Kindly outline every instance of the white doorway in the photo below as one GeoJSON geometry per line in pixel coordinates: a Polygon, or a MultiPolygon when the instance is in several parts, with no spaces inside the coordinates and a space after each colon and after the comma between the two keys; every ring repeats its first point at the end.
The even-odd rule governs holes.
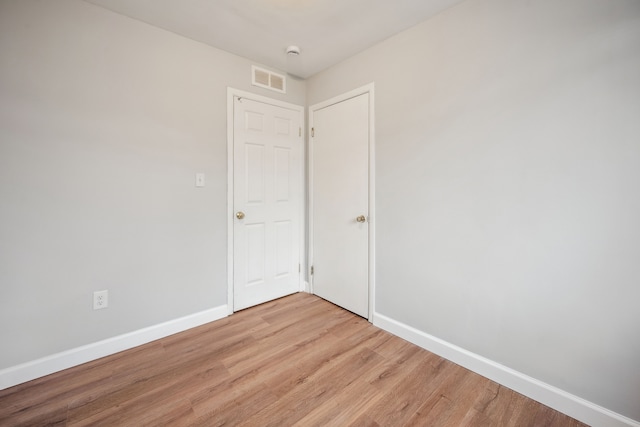
{"type": "Polygon", "coordinates": [[[293,105],[235,90],[229,89],[228,95],[229,183],[229,306],[233,312],[300,291],[303,238],[303,136],[303,107],[293,105]]]}
{"type": "Polygon", "coordinates": [[[373,310],[374,248],[374,214],[373,183],[374,145],[373,84],[310,107],[310,122],[311,130],[309,158],[310,170],[310,279],[313,293],[365,318],[371,319],[373,310]]]}

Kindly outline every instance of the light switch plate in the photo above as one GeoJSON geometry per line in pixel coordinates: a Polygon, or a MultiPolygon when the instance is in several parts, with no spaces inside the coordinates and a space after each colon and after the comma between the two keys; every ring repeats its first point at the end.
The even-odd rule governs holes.
{"type": "Polygon", "coordinates": [[[198,187],[204,187],[205,185],[205,174],[203,173],[196,173],[195,182],[195,186],[198,187]]]}

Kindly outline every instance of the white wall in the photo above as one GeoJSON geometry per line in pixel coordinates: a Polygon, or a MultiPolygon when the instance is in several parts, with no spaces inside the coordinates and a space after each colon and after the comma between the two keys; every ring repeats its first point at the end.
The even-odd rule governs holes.
{"type": "Polygon", "coordinates": [[[222,305],[227,303],[226,119],[227,85],[304,106],[305,82],[288,80],[288,96],[250,87],[250,61],[115,14],[78,0],[1,0],[0,5],[0,343],[0,369],[5,368],[222,305]],[[103,289],[110,290],[110,308],[92,311],[92,292],[103,289]],[[206,173],[206,188],[194,188],[194,173],[206,173]]]}
{"type": "Polygon", "coordinates": [[[376,82],[377,312],[632,419],[640,420],[640,191],[640,2],[636,0],[469,0],[308,80],[306,101],[311,105],[372,81],[376,82]]]}
{"type": "Polygon", "coordinates": [[[0,343],[0,369],[226,304],[226,86],[230,86],[298,104],[313,104],[375,80],[376,87],[377,193],[377,312],[634,419],[640,420],[640,309],[640,226],[640,3],[636,0],[470,0],[309,80],[306,84],[290,79],[286,96],[248,86],[251,62],[75,0],[0,0],[0,343]],[[110,290],[110,308],[100,311],[91,310],[91,293],[100,289],[110,290]],[[193,186],[195,172],[206,172],[208,186],[198,190],[193,186]]]}

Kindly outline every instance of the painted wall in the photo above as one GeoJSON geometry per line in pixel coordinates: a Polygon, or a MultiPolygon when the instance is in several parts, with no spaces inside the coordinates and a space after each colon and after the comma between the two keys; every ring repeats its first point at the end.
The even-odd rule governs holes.
{"type": "Polygon", "coordinates": [[[4,0],[0,2],[0,316],[0,369],[219,306],[227,303],[227,182],[226,91],[229,86],[301,105],[305,103],[305,82],[289,79],[287,96],[250,86],[250,61],[106,11],[78,0],[4,0]],[[109,289],[109,309],[92,311],[92,291],[109,289]],[[196,172],[206,173],[206,188],[194,188],[196,172]]]}
{"type": "Polygon", "coordinates": [[[470,0],[304,82],[289,80],[287,96],[249,86],[251,62],[78,1],[1,0],[0,5],[0,341],[0,369],[226,304],[226,87],[230,86],[298,104],[313,104],[375,80],[376,85],[377,193],[377,312],[634,419],[640,420],[640,339],[637,303],[640,298],[640,143],[640,3],[636,0],[470,0]],[[110,289],[110,309],[98,311],[90,309],[93,290],[110,289]],[[206,173],[206,188],[194,188],[194,173],[206,173]]]}
{"type": "Polygon", "coordinates": [[[307,80],[307,101],[311,105],[373,81],[376,89],[377,312],[633,419],[640,420],[640,309],[640,3],[636,0],[470,0],[307,80]]]}

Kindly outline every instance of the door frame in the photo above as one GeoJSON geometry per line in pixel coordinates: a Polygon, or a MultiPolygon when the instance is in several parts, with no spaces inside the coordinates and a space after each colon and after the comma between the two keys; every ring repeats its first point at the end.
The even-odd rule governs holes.
{"type": "Polygon", "coordinates": [[[301,119],[302,138],[299,163],[300,167],[300,187],[301,191],[298,208],[299,220],[299,233],[300,239],[299,244],[298,257],[301,268],[298,274],[299,290],[304,290],[303,272],[306,271],[305,258],[305,235],[306,225],[304,213],[305,187],[305,161],[306,145],[304,139],[304,132],[306,128],[305,113],[305,107],[286,102],[273,99],[237,89],[228,87],[227,92],[227,218],[227,279],[228,283],[227,298],[228,314],[234,313],[234,215],[234,98],[238,97],[300,112],[301,119]]]}
{"type": "MultiPolygon", "coordinates": [[[[369,94],[369,156],[368,163],[369,169],[368,173],[369,187],[368,226],[369,224],[368,245],[369,256],[368,267],[368,321],[373,322],[375,302],[375,227],[376,220],[375,209],[375,117],[374,82],[313,105],[309,107],[308,112],[309,117],[308,140],[308,211],[309,251],[308,261],[309,267],[313,265],[313,173],[313,153],[312,146],[313,142],[312,131],[314,124],[314,112],[346,100],[365,94],[369,94]]],[[[309,268],[308,275],[311,293],[313,293],[313,276],[309,268]]]]}

